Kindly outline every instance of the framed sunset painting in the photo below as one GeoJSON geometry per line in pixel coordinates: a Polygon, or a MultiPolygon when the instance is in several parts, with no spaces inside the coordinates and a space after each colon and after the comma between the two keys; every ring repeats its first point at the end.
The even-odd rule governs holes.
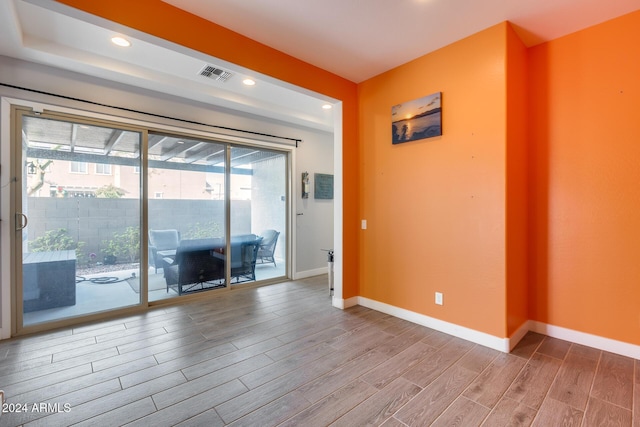
{"type": "Polygon", "coordinates": [[[428,138],[442,135],[442,122],[441,91],[412,101],[396,105],[392,107],[392,143],[396,144],[428,138]]]}

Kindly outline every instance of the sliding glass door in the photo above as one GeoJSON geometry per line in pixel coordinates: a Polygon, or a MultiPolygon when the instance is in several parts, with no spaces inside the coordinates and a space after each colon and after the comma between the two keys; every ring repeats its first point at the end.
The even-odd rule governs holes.
{"type": "Polygon", "coordinates": [[[17,305],[23,327],[137,305],[141,303],[140,295],[132,290],[139,286],[141,250],[141,203],[140,156],[142,136],[140,132],[55,116],[18,114],[16,122],[22,136],[17,138],[17,169],[21,175],[20,190],[16,192],[18,233],[16,253],[21,255],[17,305]]]}
{"type": "Polygon", "coordinates": [[[217,142],[172,135],[151,133],[149,137],[148,199],[149,253],[149,302],[162,299],[216,289],[244,283],[256,283],[263,280],[286,276],[287,172],[287,155],[281,152],[249,147],[232,146],[217,142]]]}
{"type": "Polygon", "coordinates": [[[16,232],[16,321],[18,332],[45,329],[43,325],[72,323],[67,319],[104,317],[101,313],[128,308],[141,308],[157,301],[248,284],[266,283],[288,277],[288,152],[235,144],[183,134],[174,134],[53,113],[36,114],[16,107],[13,152],[20,185],[14,193],[16,232]]]}
{"type": "Polygon", "coordinates": [[[286,276],[287,266],[287,226],[287,155],[282,152],[253,147],[232,146],[230,156],[231,249],[232,253],[231,280],[232,285],[276,278],[286,276]]]}
{"type": "Polygon", "coordinates": [[[157,300],[225,287],[226,259],[224,255],[226,214],[225,205],[225,181],[226,145],[210,141],[151,132],[149,137],[148,200],[148,213],[149,242],[148,251],[149,273],[149,302],[157,300]]]}

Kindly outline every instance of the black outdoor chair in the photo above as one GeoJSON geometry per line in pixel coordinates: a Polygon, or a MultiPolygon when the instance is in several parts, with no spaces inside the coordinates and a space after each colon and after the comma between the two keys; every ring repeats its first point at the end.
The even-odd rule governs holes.
{"type": "Polygon", "coordinates": [[[237,283],[245,281],[252,281],[256,280],[255,271],[255,267],[259,248],[263,239],[259,237],[254,240],[235,242],[231,241],[231,278],[237,283]]]}
{"type": "Polygon", "coordinates": [[[224,262],[213,254],[223,246],[221,239],[195,239],[193,240],[183,240],[177,248],[175,258],[164,258],[163,263],[164,274],[167,286],[167,293],[171,287],[180,295],[187,292],[192,292],[214,287],[224,286],[224,262]]]}

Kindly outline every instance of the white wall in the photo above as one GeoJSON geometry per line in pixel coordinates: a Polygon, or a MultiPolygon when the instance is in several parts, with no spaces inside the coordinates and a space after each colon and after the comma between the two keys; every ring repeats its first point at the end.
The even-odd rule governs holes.
{"type": "Polygon", "coordinates": [[[327,267],[327,252],[323,252],[322,249],[334,249],[333,234],[334,200],[315,199],[314,195],[315,173],[333,174],[333,136],[304,140],[296,151],[297,161],[293,179],[297,187],[297,191],[294,195],[297,201],[295,215],[297,219],[296,223],[297,249],[297,271],[301,277],[317,273],[318,264],[327,267]],[[310,180],[310,192],[308,198],[303,200],[301,186],[303,172],[308,172],[310,180]]]}
{"type": "MultiPolygon", "coordinates": [[[[307,170],[313,178],[314,173],[333,173],[333,134],[312,129],[266,119],[172,96],[132,87],[63,70],[0,56],[0,83],[6,84],[127,109],[202,123],[241,129],[303,140],[293,152],[295,169],[291,178],[295,209],[304,215],[298,216],[293,212],[294,237],[297,250],[294,277],[300,277],[326,268],[326,255],[319,249],[333,246],[333,201],[316,201],[311,193],[310,199],[303,201],[300,197],[300,173],[307,170]]],[[[0,96],[4,96],[131,118],[158,123],[177,125],[181,123],[76,101],[54,97],[4,86],[0,86],[0,96]]],[[[6,271],[6,256],[1,267],[2,289],[6,289],[8,275],[6,271]]],[[[1,158],[3,182],[9,169],[8,158],[1,158]]],[[[1,143],[4,152],[10,142],[3,131],[1,143]]],[[[4,206],[7,200],[5,188],[2,194],[4,206]]],[[[207,128],[191,125],[186,127],[203,130],[207,128]]],[[[10,223],[12,219],[3,217],[3,222],[10,223]]],[[[1,239],[8,239],[8,234],[2,234],[1,239]]]]}

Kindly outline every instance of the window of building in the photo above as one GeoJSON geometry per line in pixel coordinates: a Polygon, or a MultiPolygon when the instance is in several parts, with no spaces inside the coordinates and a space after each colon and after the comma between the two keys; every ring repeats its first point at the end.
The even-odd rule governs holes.
{"type": "Polygon", "coordinates": [[[87,162],[81,162],[74,161],[70,162],[70,173],[87,174],[88,172],[88,166],[87,162]]]}
{"type": "Polygon", "coordinates": [[[96,163],[95,166],[95,173],[101,175],[111,175],[111,166],[110,164],[96,163]]]}

